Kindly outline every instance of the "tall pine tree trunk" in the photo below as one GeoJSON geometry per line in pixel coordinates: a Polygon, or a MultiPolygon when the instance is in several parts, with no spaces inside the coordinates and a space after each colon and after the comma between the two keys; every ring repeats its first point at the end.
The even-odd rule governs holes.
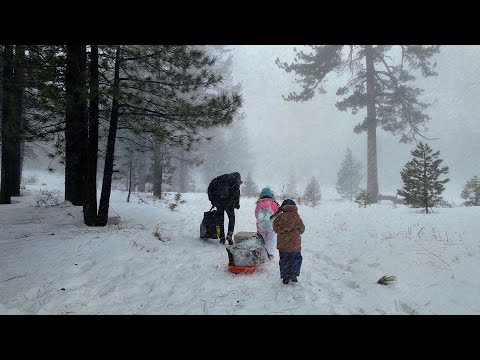
{"type": "Polygon", "coordinates": [[[474,180],[474,205],[476,206],[480,206],[480,177],[476,177],[475,175],[474,180]]]}
{"type": "Polygon", "coordinates": [[[12,147],[12,196],[20,196],[21,172],[21,168],[23,164],[22,157],[22,139],[25,126],[23,112],[23,103],[25,83],[25,45],[16,45],[15,48],[14,84],[15,100],[14,121],[16,125],[12,147]]]}
{"type": "Polygon", "coordinates": [[[129,158],[129,174],[128,187],[128,191],[127,202],[129,202],[131,193],[132,181],[132,169],[133,165],[132,156],[133,156],[132,151],[130,151],[129,158]]]}
{"type": "Polygon", "coordinates": [[[2,151],[1,170],[0,193],[0,204],[11,204],[11,199],[13,187],[12,178],[13,167],[12,142],[12,135],[14,131],[14,105],[15,101],[14,86],[14,71],[13,62],[14,58],[13,51],[13,45],[4,45],[3,64],[3,79],[2,110],[2,151]]]}
{"type": "Polygon", "coordinates": [[[66,93],[65,140],[66,149],[65,176],[65,200],[70,201],[73,205],[78,206],[83,205],[85,184],[85,178],[87,171],[86,153],[87,133],[86,85],[86,45],[67,45],[66,78],[66,93]]]}
{"type": "Polygon", "coordinates": [[[87,191],[88,163],[88,115],[89,117],[88,104],[87,79],[87,60],[86,45],[81,46],[80,68],[79,97],[78,102],[79,100],[80,121],[79,128],[81,131],[79,136],[83,137],[83,140],[79,141],[80,149],[80,162],[79,169],[81,181],[80,190],[81,188],[81,201],[78,206],[83,206],[86,197],[87,191]]]}
{"type": "Polygon", "coordinates": [[[157,139],[154,152],[153,157],[154,155],[153,168],[153,195],[158,198],[162,198],[162,193],[163,171],[163,143],[157,139]]]}
{"type": "Polygon", "coordinates": [[[119,111],[119,102],[120,80],[119,76],[120,62],[120,46],[117,46],[116,51],[115,68],[114,73],[113,94],[111,115],[105,160],[104,172],[100,202],[98,214],[98,225],[105,226],[108,220],[108,214],[112,180],[115,149],[116,135],[118,125],[119,111]]]}
{"type": "Polygon", "coordinates": [[[25,141],[22,140],[20,143],[20,161],[19,170],[19,174],[20,184],[21,182],[21,181],[23,173],[23,169],[25,153],[25,149],[26,145],[25,146],[25,141]]]}
{"type": "Polygon", "coordinates": [[[180,155],[181,153],[179,164],[179,175],[178,180],[179,178],[178,191],[181,193],[186,193],[188,190],[188,172],[187,161],[186,157],[185,150],[181,149],[180,155]]]}
{"type": "Polygon", "coordinates": [[[137,183],[138,187],[137,191],[140,192],[146,192],[145,167],[144,155],[145,154],[141,153],[141,157],[139,160],[139,165],[137,173],[137,183]]]}
{"type": "Polygon", "coordinates": [[[86,188],[83,211],[84,215],[84,221],[87,226],[95,226],[97,218],[97,174],[99,118],[99,77],[98,68],[98,45],[91,45],[90,76],[89,82],[90,92],[90,101],[88,123],[87,167],[86,188]]]}
{"type": "Polygon", "coordinates": [[[131,183],[131,187],[135,193],[137,186],[137,177],[135,159],[133,151],[132,153],[132,158],[131,156],[132,161],[131,170],[131,180],[128,181],[131,183]]]}
{"type": "MultiPolygon", "coordinates": [[[[138,187],[137,191],[140,192],[145,192],[146,188],[145,189],[146,179],[146,154],[144,150],[139,151],[141,152],[137,152],[136,161],[137,165],[137,183],[138,187]]],[[[140,140],[140,143],[144,146],[146,146],[146,140],[143,136],[140,140]]]]}
{"type": "Polygon", "coordinates": [[[367,198],[369,203],[378,203],[378,186],[377,159],[376,132],[377,125],[375,105],[376,101],[375,86],[375,74],[373,49],[372,45],[365,45],[367,79],[367,160],[367,198]]]}
{"type": "Polygon", "coordinates": [[[428,212],[428,189],[427,170],[426,155],[426,151],[423,151],[423,166],[424,170],[423,175],[423,182],[424,190],[423,188],[424,194],[424,200],[425,210],[427,214],[428,212]]]}

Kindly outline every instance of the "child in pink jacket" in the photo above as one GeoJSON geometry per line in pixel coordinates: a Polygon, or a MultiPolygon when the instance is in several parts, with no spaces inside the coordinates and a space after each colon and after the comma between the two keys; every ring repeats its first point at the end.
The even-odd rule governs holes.
{"type": "Polygon", "coordinates": [[[273,230],[273,220],[271,220],[271,216],[277,212],[280,205],[275,201],[273,193],[269,187],[262,189],[259,199],[256,204],[255,212],[255,216],[257,221],[257,232],[261,234],[265,241],[266,248],[269,259],[273,260],[276,247],[276,234],[273,230]]]}

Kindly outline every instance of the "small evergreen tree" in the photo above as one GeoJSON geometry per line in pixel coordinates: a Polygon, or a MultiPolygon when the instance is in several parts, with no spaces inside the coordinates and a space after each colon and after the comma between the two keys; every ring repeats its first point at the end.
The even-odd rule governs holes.
{"type": "Polygon", "coordinates": [[[299,198],[299,195],[297,189],[297,181],[294,173],[292,169],[290,169],[290,175],[288,179],[288,181],[286,185],[285,192],[286,198],[288,198],[294,200],[299,198]]]}
{"type": "Polygon", "coordinates": [[[461,194],[461,197],[466,200],[464,203],[465,206],[480,206],[480,178],[479,176],[475,176],[467,182],[461,194]]]}
{"type": "Polygon", "coordinates": [[[307,186],[303,196],[303,203],[307,205],[315,206],[319,204],[319,202],[321,199],[321,191],[320,186],[318,182],[315,177],[312,177],[312,178],[310,182],[307,186]]]}
{"type": "Polygon", "coordinates": [[[360,172],[361,164],[355,160],[350,149],[348,147],[345,157],[337,174],[337,181],[336,188],[338,193],[343,197],[352,200],[359,190],[359,184],[362,177],[360,172]]]}
{"type": "Polygon", "coordinates": [[[259,195],[259,191],[257,186],[254,181],[250,172],[248,172],[246,180],[245,180],[243,189],[242,194],[246,197],[256,197],[259,195]]]}
{"type": "Polygon", "coordinates": [[[436,205],[436,203],[442,200],[441,193],[445,190],[443,185],[450,179],[439,180],[440,175],[448,173],[448,166],[439,167],[443,160],[438,158],[440,151],[432,153],[432,149],[426,144],[419,142],[418,146],[410,152],[414,158],[409,162],[405,166],[401,172],[401,176],[404,184],[403,189],[397,191],[399,195],[405,197],[405,203],[414,207],[424,207],[427,214],[430,208],[436,205]]]}
{"type": "Polygon", "coordinates": [[[370,204],[369,200],[368,202],[368,198],[366,190],[361,190],[357,195],[355,201],[355,202],[359,204],[359,207],[363,207],[362,206],[366,208],[366,206],[370,204]]]}

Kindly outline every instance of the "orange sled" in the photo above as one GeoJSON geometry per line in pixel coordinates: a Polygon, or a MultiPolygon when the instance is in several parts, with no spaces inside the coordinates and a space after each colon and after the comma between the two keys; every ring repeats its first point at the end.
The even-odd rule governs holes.
{"type": "Polygon", "coordinates": [[[228,265],[228,268],[230,272],[237,274],[249,274],[254,272],[256,268],[256,266],[240,266],[228,265]]]}

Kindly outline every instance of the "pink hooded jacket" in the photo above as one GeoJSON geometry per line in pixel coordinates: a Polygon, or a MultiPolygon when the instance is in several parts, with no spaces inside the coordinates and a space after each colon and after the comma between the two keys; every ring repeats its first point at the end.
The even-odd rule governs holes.
{"type": "Polygon", "coordinates": [[[255,212],[255,216],[257,220],[257,231],[261,232],[268,231],[273,231],[273,220],[270,220],[271,216],[278,211],[279,205],[274,199],[268,198],[262,198],[257,201],[255,212]]]}

